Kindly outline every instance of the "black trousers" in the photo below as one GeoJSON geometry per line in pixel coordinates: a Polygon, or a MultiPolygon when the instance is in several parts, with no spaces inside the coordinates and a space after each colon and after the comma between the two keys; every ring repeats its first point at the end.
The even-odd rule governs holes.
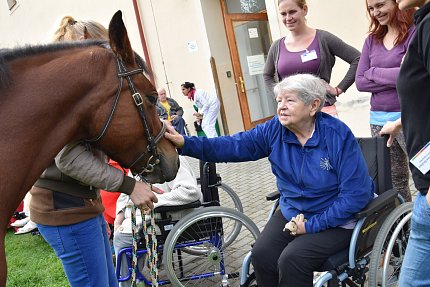
{"type": "Polygon", "coordinates": [[[317,270],[329,256],[349,246],[352,230],[340,228],[332,228],[319,233],[293,236],[283,231],[284,225],[290,220],[286,220],[279,209],[269,221],[252,249],[252,262],[256,276],[257,282],[259,287],[298,287],[303,286],[307,287],[312,286],[313,280],[313,271],[317,270]]]}

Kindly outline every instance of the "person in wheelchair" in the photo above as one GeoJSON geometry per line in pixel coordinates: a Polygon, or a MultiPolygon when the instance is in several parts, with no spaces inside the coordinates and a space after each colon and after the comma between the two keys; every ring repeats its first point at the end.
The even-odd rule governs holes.
{"type": "MultiPolygon", "coordinates": [[[[157,194],[158,202],[154,204],[154,208],[162,206],[170,206],[183,205],[194,202],[198,200],[202,201],[202,193],[198,188],[196,178],[190,165],[184,157],[180,156],[180,166],[176,178],[172,181],[161,184],[153,184],[165,192],[162,194],[157,194]]],[[[122,248],[129,247],[132,245],[131,204],[133,204],[128,195],[121,194],[117,201],[116,212],[116,216],[114,224],[114,232],[113,243],[116,257],[122,248]]],[[[185,215],[193,210],[187,209],[168,213],[172,220],[178,220],[185,215]]],[[[120,271],[122,276],[128,273],[128,267],[125,256],[123,256],[120,271]]],[[[142,216],[139,209],[136,210],[136,220],[138,228],[141,229],[143,224],[142,220],[142,216]]],[[[131,281],[129,280],[124,282],[120,282],[119,287],[131,286],[131,281]]],[[[139,266],[143,266],[144,257],[138,262],[139,266]]]]}
{"type": "Polygon", "coordinates": [[[195,137],[182,137],[170,125],[165,136],[175,144],[183,155],[187,155],[211,162],[240,162],[257,160],[268,156],[280,194],[280,207],[271,218],[252,248],[252,262],[259,287],[287,286],[312,286],[313,278],[313,271],[318,269],[329,256],[349,246],[350,240],[355,223],[354,214],[360,211],[370,202],[374,195],[374,186],[359,146],[352,132],[343,122],[321,111],[324,104],[326,91],[324,82],[319,78],[309,74],[297,74],[286,78],[276,85],[274,89],[277,103],[277,114],[270,120],[248,131],[229,136],[215,138],[195,137]],[[283,231],[284,225],[299,214],[303,214],[307,221],[296,221],[298,228],[296,235],[283,231]]]}
{"type": "Polygon", "coordinates": [[[158,95],[157,110],[159,117],[170,122],[181,135],[186,135],[185,130],[185,122],[182,117],[184,112],[182,107],[172,98],[168,98],[166,94],[166,90],[163,88],[159,88],[157,91],[158,95]]]}

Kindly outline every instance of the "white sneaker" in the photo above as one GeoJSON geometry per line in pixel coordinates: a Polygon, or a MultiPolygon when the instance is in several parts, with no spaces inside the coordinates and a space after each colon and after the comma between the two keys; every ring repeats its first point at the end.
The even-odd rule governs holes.
{"type": "Polygon", "coordinates": [[[22,227],[26,225],[30,220],[29,216],[19,220],[14,221],[16,222],[11,223],[11,226],[14,227],[22,227]]]}
{"type": "Polygon", "coordinates": [[[29,233],[37,229],[37,224],[30,220],[26,225],[18,229],[16,233],[15,231],[15,235],[19,235],[29,233]]]}

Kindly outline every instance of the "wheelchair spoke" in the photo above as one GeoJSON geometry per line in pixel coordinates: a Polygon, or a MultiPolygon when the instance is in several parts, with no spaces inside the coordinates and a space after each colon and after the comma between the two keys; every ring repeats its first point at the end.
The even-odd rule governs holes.
{"type": "Polygon", "coordinates": [[[369,271],[369,286],[381,286],[385,287],[390,286],[397,286],[400,271],[403,260],[410,231],[410,222],[412,206],[412,203],[405,203],[396,208],[385,221],[375,241],[370,260],[369,271]]]}

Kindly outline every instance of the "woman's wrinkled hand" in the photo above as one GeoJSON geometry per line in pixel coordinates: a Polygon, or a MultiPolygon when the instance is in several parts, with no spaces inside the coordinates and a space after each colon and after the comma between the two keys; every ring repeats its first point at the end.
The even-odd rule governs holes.
{"type": "Polygon", "coordinates": [[[171,123],[166,122],[166,127],[167,125],[166,131],[164,135],[166,139],[170,140],[177,148],[182,148],[184,145],[184,137],[175,130],[171,123]]]}

